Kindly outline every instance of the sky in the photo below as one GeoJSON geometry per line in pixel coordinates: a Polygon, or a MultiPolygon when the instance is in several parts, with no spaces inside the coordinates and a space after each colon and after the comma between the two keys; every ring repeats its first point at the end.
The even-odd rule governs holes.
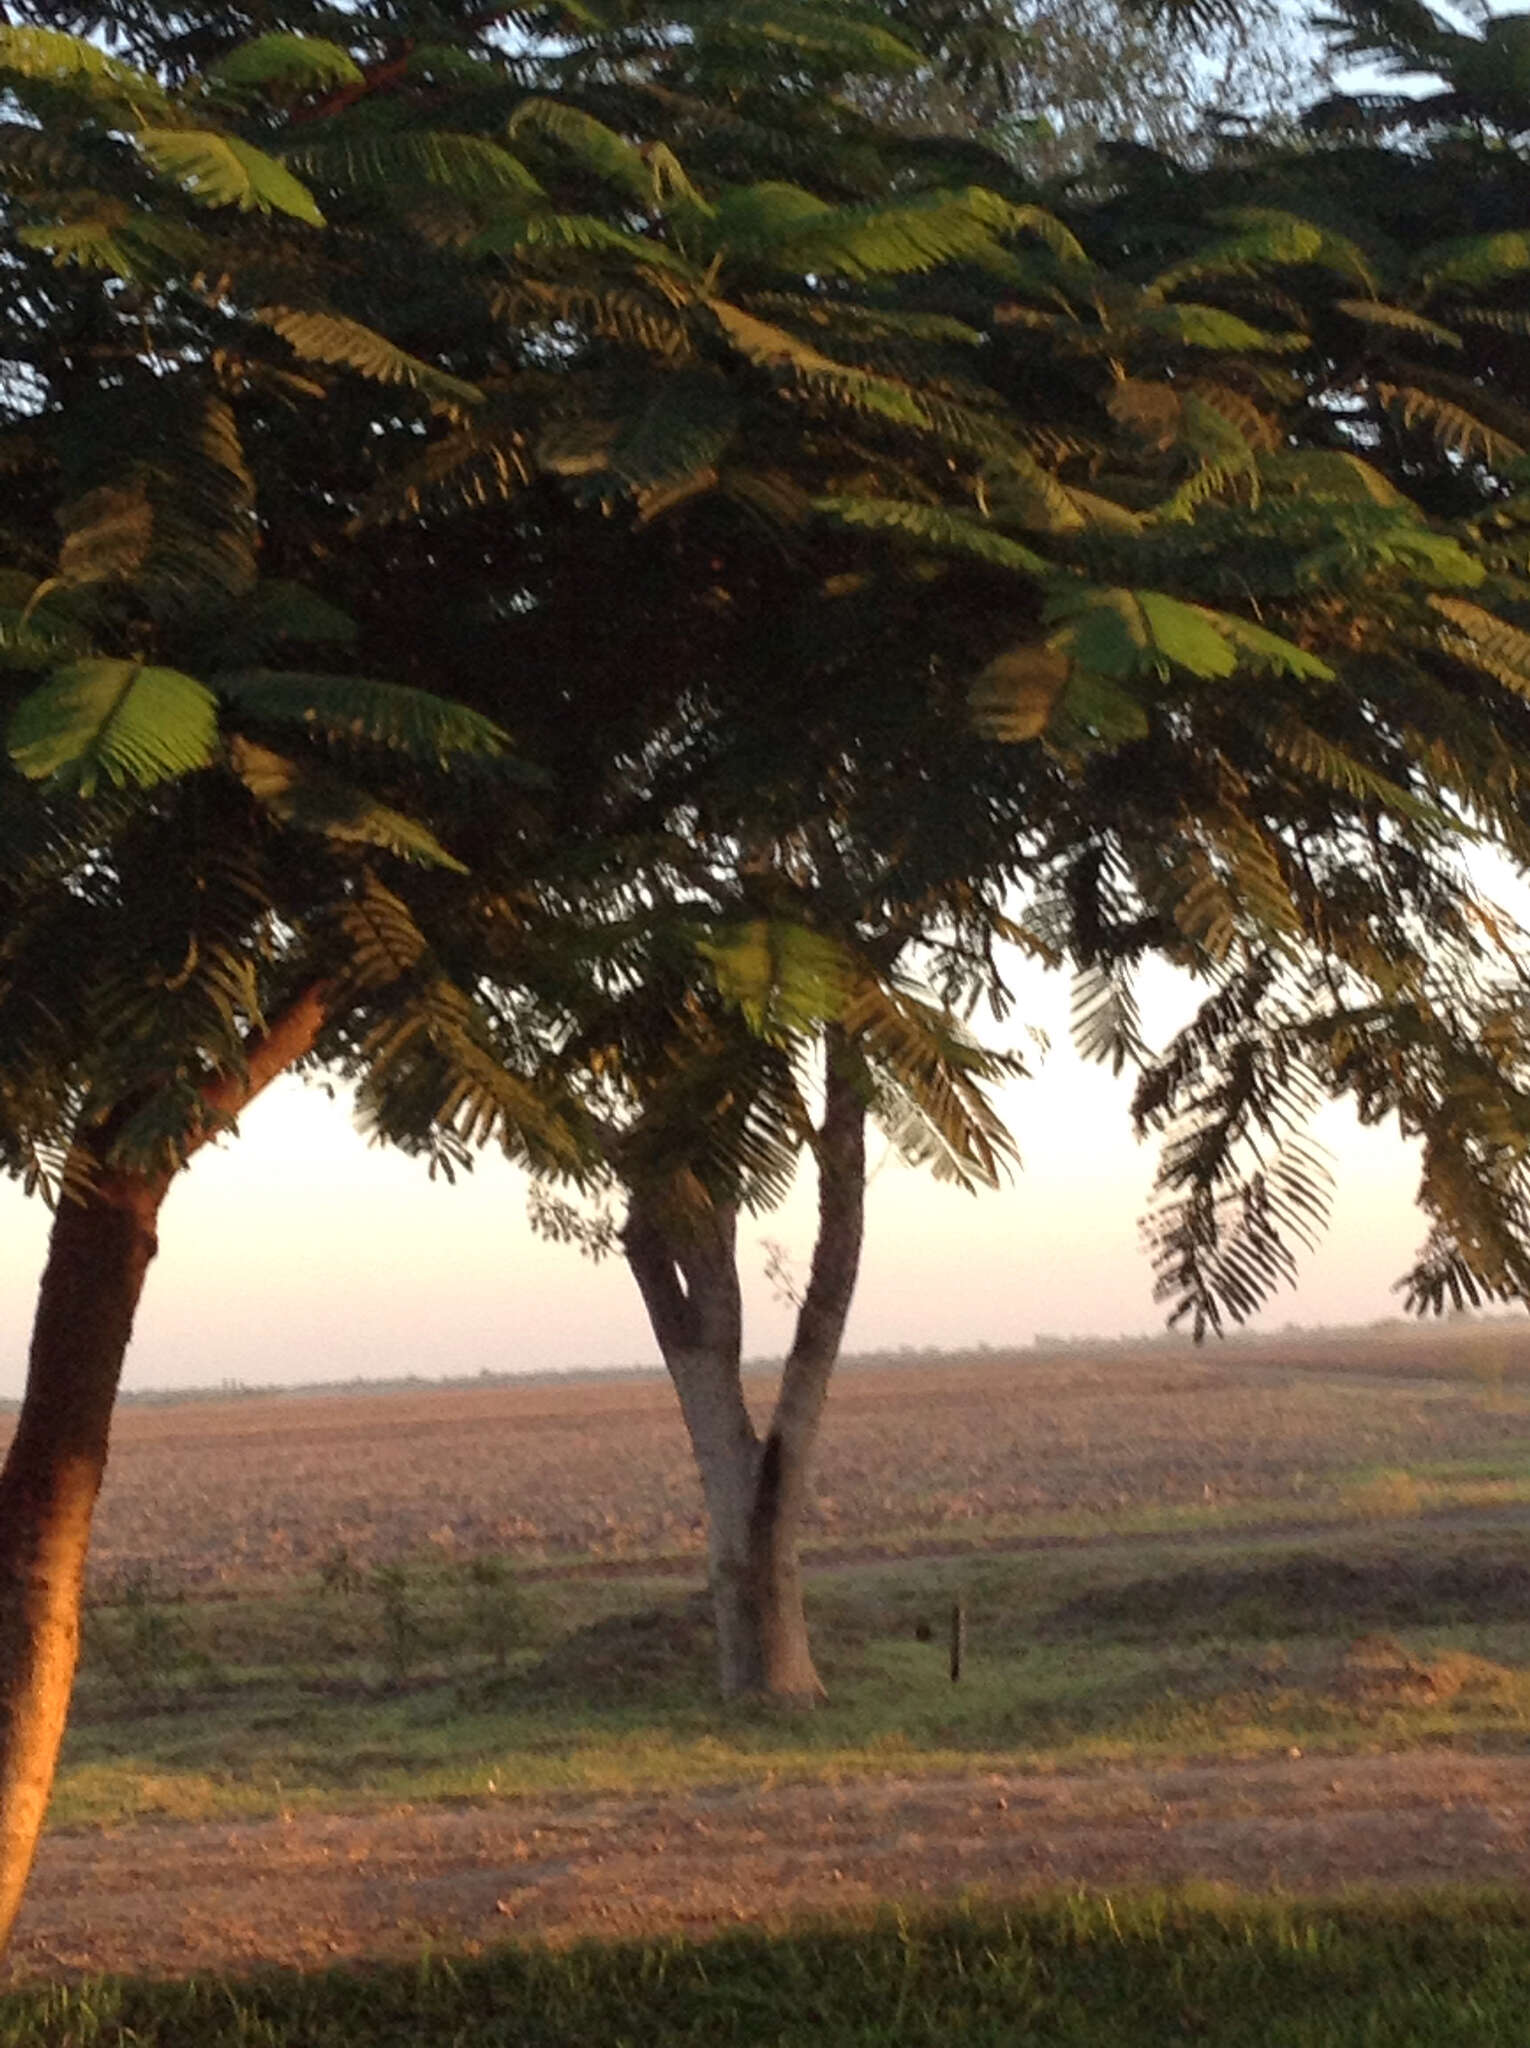
{"type": "MultiPolygon", "coordinates": [[[[369,1147],[351,1126],[346,1107],[317,1087],[288,1079],[249,1108],[237,1136],[199,1155],[169,1194],[123,1384],[141,1389],[421,1375],[431,1377],[659,1362],[632,1279],[618,1260],[594,1266],[576,1250],[539,1241],[526,1224],[524,1181],[500,1159],[490,1157],[454,1187],[431,1182],[419,1163],[369,1147]]],[[[1030,1345],[1035,1336],[1143,1333],[1163,1327],[1135,1230],[1152,1174],[1152,1150],[1131,1140],[1128,1079],[1080,1061],[1067,1038],[1067,979],[1018,965],[1016,1026],[1039,1025],[1051,1040],[1031,1079],[1008,1088],[1002,1101],[1024,1163],[1003,1191],[971,1197],[873,1152],[865,1259],[847,1349],[1030,1345]]],[[[1264,1324],[1366,1322],[1399,1312],[1391,1288],[1420,1240],[1416,1160],[1397,1138],[1325,1110],[1317,1130],[1334,1155],[1338,1188],[1331,1231],[1294,1291],[1277,1296],[1264,1324]]],[[[18,1394],[49,1217],[42,1204],[0,1187],[0,1397],[18,1394]]],[[[772,1297],[763,1240],[780,1241],[800,1274],[810,1252],[814,1190],[802,1181],[782,1210],[741,1224],[749,1354],[771,1356],[788,1335],[791,1312],[772,1297]]],[[[1166,971],[1143,984],[1145,1026],[1161,1036],[1186,1012],[1187,994],[1166,971]]]]}

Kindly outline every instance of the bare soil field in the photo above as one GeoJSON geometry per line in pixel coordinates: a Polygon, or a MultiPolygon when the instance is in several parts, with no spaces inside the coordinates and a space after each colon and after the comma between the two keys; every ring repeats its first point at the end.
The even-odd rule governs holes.
{"type": "Polygon", "coordinates": [[[116,1837],[53,1836],[45,1844],[5,1973],[9,1983],[112,1971],[181,1976],[275,1964],[310,1966],[435,1949],[467,1954],[508,1936],[558,1942],[708,1932],[746,1922],[781,1928],[805,1916],[864,1915],[889,1902],[929,1905],[985,1893],[1008,1898],[1060,1886],[1213,1885],[1296,1894],[1366,1888],[1530,1881],[1530,1760],[1423,1753],[1409,1757],[1303,1758],[1149,1771],[867,1782],[583,1800],[521,1801],[212,1827],[144,1827],[116,1837]]]}
{"type": "MultiPolygon", "coordinates": [[[[1028,1352],[842,1373],[832,1393],[809,1536],[824,1542],[939,1541],[994,1522],[1243,1502],[1307,1502],[1318,1519],[1360,1472],[1484,1458],[1530,1436],[1530,1326],[1485,1326],[1332,1341],[1308,1340],[1044,1355],[1028,1352]]],[[[147,1566],[171,1581],[200,1588],[311,1571],[340,1545],[361,1565],[418,1555],[507,1554],[519,1563],[701,1551],[701,1497],[670,1388],[661,1377],[365,1395],[272,1395],[123,1408],[98,1519],[96,1579],[147,1566]]]]}

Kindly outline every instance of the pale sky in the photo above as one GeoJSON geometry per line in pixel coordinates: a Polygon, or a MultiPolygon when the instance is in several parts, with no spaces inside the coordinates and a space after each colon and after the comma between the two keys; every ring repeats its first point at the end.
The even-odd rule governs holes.
{"type": "MultiPolygon", "coordinates": [[[[634,1284],[618,1260],[594,1266],[575,1250],[535,1239],[526,1222],[522,1180],[491,1156],[455,1187],[430,1182],[419,1163],[369,1148],[323,1091],[292,1081],[277,1085],[246,1114],[238,1137],[200,1155],[169,1196],[124,1381],[131,1388],[251,1383],[658,1363],[634,1284]]],[[[1017,1023],[1041,1024],[1052,1043],[1033,1080],[1007,1090],[1005,1105],[1025,1166],[1002,1192],[968,1197],[888,1160],[872,1180],[864,1268],[846,1348],[1029,1344],[1036,1333],[1111,1334],[1162,1327],[1134,1230],[1151,1179],[1152,1151],[1132,1143],[1126,1111],[1130,1082],[1079,1061],[1067,1038],[1067,978],[1018,968],[1017,1023]]],[[[1398,1311],[1391,1289],[1421,1237],[1415,1158],[1396,1138],[1329,1110],[1318,1130],[1336,1156],[1338,1190],[1332,1230],[1295,1291],[1276,1298],[1266,1324],[1369,1321],[1398,1311]]],[[[42,1205],[0,1186],[0,1395],[18,1394],[48,1220],[42,1205]]],[[[814,1191],[802,1181],[783,1210],[742,1224],[750,1354],[765,1355],[783,1343],[790,1314],[772,1300],[760,1239],[782,1240],[802,1271],[810,1248],[814,1191]]],[[[1144,984],[1144,1024],[1163,1034],[1185,1010],[1186,995],[1165,974],[1144,984]]]]}

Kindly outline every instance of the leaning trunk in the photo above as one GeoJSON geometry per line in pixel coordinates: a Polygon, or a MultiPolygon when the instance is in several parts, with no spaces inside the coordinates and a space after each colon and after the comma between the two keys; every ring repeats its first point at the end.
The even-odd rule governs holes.
{"type": "Polygon", "coordinates": [[[18,1426],[0,1474],[0,1948],[8,1939],[34,1857],[66,1721],[77,1657],[82,1584],[93,1510],[105,1468],[110,1421],[120,1371],[148,1266],[156,1251],[156,1221],[166,1182],[143,1174],[100,1173],[83,1197],[62,1199],[53,1228],[30,1351],[27,1386],[18,1426]]]}
{"type": "MultiPolygon", "coordinates": [[[[94,1507],[103,1477],[117,1385],[148,1267],[157,1249],[157,1217],[172,1174],[110,1167],[111,1120],[78,1141],[69,1191],[60,1199],[40,1291],[21,1415],[0,1475],[0,1950],[7,1943],[23,1895],[46,1810],[67,1716],[77,1658],[84,1571],[94,1507]]],[[[271,1080],[311,1050],[325,1021],[328,989],[315,982],[246,1044],[243,1070],[216,1077],[202,1086],[198,1121],[184,1148],[183,1158],[222,1131],[271,1080]]]]}

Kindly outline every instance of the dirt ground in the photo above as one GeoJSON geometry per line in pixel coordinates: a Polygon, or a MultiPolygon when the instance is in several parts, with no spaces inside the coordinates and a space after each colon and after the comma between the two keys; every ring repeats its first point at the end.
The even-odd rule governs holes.
{"type": "Polygon", "coordinates": [[[1530,1758],[1435,1752],[1361,1757],[1293,1756],[1241,1763],[1072,1775],[879,1780],[644,1796],[497,1802],[239,1825],[138,1827],[116,1834],[55,1835],[46,1840],[6,1972],[11,1983],[112,1970],[172,1974],[461,1950],[512,1937],[552,1940],[704,1932],[739,1923],[870,1910],[881,1902],[933,1903],[976,1891],[996,1899],[1050,1886],[1211,1883],[1296,1893],[1353,1887],[1530,1881],[1530,1758]]]}
{"type": "MultiPolygon", "coordinates": [[[[1440,1461],[1494,1458],[1530,1431],[1530,1324],[1325,1345],[1288,1339],[1201,1350],[1175,1345],[1056,1356],[1027,1352],[841,1373],[828,1411],[808,1534],[819,1544],[879,1543],[892,1529],[945,1543],[1002,1518],[1270,1501],[1308,1503],[1319,1517],[1359,1469],[1430,1468],[1440,1461]]],[[[524,1569],[578,1555],[612,1562],[661,1554],[701,1555],[703,1505],[673,1391],[662,1377],[314,1395],[279,1394],[123,1407],[91,1549],[96,1584],[148,1567],[159,1585],[203,1592],[308,1575],[340,1546],[361,1567],[426,1556],[504,1555],[524,1569]]],[[[768,1376],[749,1382],[757,1406],[771,1395],[768,1376]]]]}

